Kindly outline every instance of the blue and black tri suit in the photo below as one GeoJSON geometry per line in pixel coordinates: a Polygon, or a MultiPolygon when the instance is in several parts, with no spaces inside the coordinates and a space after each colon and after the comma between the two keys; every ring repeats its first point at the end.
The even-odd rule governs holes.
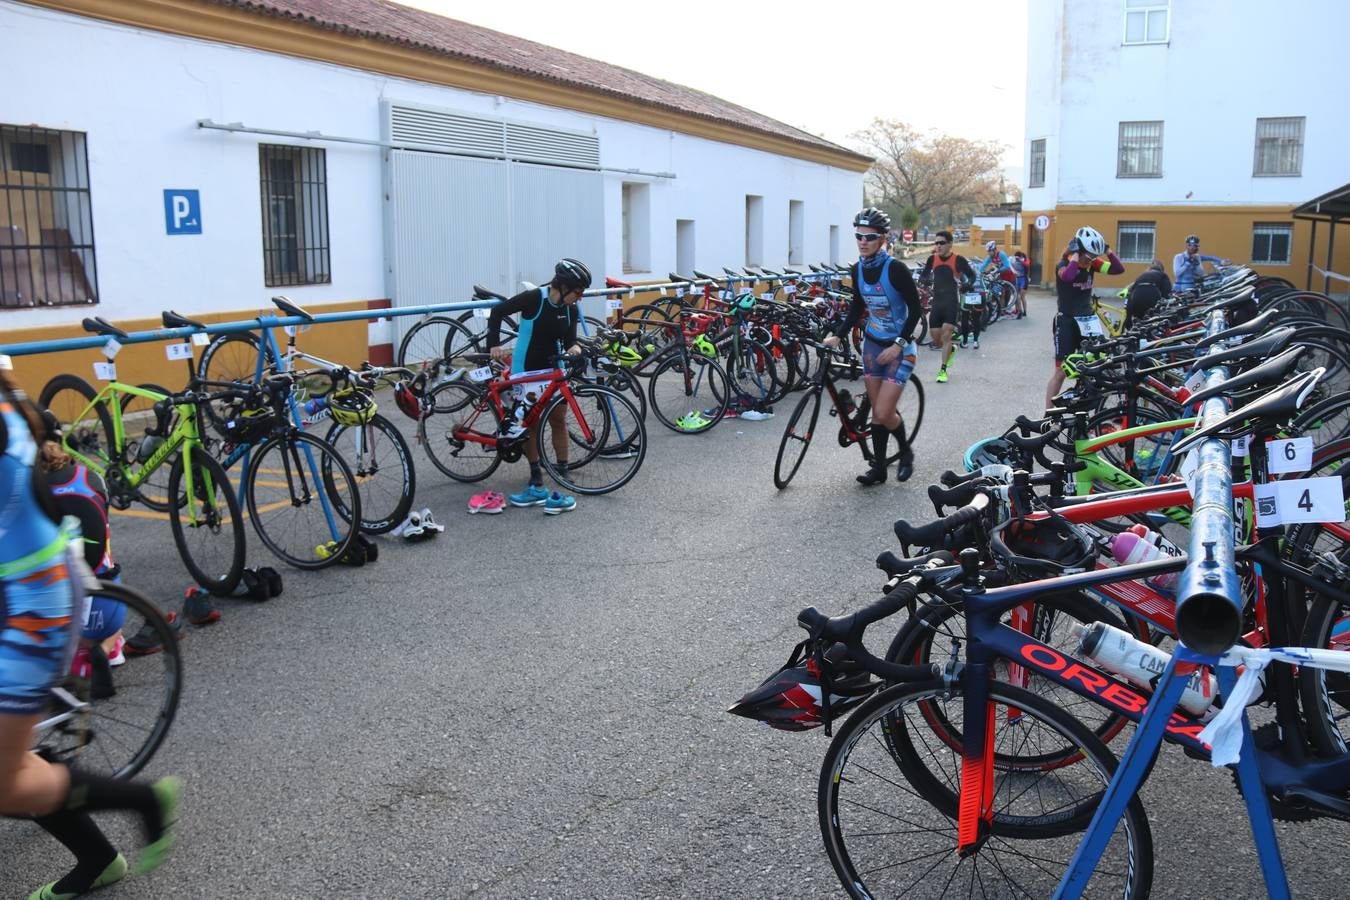
{"type": "Polygon", "coordinates": [[[868,259],[860,260],[852,267],[853,298],[847,315],[838,332],[839,336],[846,337],[866,310],[868,316],[864,329],[863,354],[864,376],[878,377],[903,386],[912,372],[917,356],[914,334],[921,320],[922,310],[918,291],[907,266],[883,251],[868,259]],[[902,347],[900,355],[888,365],[878,363],[876,357],[892,344],[902,347]]]}
{"type": "Polygon", "coordinates": [[[491,349],[500,343],[500,323],[508,315],[519,315],[518,336],[513,350],[511,373],[513,377],[528,372],[554,369],[560,349],[570,347],[576,342],[579,316],[575,305],[553,304],[549,298],[549,287],[545,285],[522,292],[490,309],[487,336],[487,349],[491,349]]]}
{"type": "Polygon", "coordinates": [[[27,715],[41,712],[47,704],[49,687],[65,672],[73,649],[73,613],[76,595],[67,564],[66,534],[46,512],[35,493],[33,470],[39,449],[15,400],[0,390],[0,412],[5,428],[5,447],[0,456],[0,714],[27,715]]]}

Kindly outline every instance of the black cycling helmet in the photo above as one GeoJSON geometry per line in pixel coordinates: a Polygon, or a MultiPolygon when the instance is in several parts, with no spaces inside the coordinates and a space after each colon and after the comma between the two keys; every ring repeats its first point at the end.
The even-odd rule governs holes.
{"type": "MultiPolygon", "coordinates": [[[[787,731],[804,731],[827,724],[826,711],[822,700],[824,693],[819,665],[815,658],[804,654],[805,642],[796,647],[786,664],[727,710],[731,713],[765,722],[775,729],[787,731]]],[[[831,666],[835,671],[831,680],[829,721],[861,703],[879,684],[854,665],[831,666]]]]}
{"type": "Polygon", "coordinates": [[[572,291],[588,289],[592,283],[592,276],[588,268],[578,260],[570,258],[564,258],[555,265],[555,273],[552,284],[565,294],[572,291]]]}
{"type": "Polygon", "coordinates": [[[990,535],[990,545],[995,555],[1024,575],[1032,578],[1051,577],[1092,568],[1096,552],[1095,544],[1084,532],[1053,512],[1042,518],[1011,518],[996,528],[990,535]]]}
{"type": "Polygon", "coordinates": [[[889,215],[875,207],[868,207],[856,215],[852,223],[854,227],[864,226],[874,228],[884,233],[890,228],[892,221],[889,215]]]}

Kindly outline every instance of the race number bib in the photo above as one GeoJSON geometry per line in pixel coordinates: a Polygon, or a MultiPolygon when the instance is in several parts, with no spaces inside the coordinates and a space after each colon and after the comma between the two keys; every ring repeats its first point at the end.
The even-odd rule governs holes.
{"type": "Polygon", "coordinates": [[[978,293],[968,293],[963,295],[962,301],[964,306],[979,306],[983,305],[983,296],[978,293]]]}
{"type": "Polygon", "coordinates": [[[1095,337],[1104,336],[1104,332],[1101,321],[1095,316],[1086,316],[1084,317],[1074,317],[1081,335],[1085,337],[1095,337]]]}

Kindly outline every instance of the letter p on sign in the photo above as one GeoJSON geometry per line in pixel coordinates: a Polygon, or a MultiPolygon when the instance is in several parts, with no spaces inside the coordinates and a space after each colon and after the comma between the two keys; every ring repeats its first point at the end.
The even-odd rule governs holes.
{"type": "Polygon", "coordinates": [[[164,189],[164,202],[166,231],[168,235],[202,234],[202,223],[199,191],[195,189],[164,189]]]}

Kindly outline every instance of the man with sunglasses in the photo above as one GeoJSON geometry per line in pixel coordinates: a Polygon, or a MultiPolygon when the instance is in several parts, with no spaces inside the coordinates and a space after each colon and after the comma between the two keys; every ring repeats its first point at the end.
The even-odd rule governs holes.
{"type": "Polygon", "coordinates": [[[1208,262],[1214,265],[1229,265],[1229,260],[1199,253],[1200,244],[1198,236],[1193,234],[1186,237],[1186,249],[1174,257],[1174,278],[1173,289],[1178,292],[1193,288],[1204,276],[1204,263],[1208,262]]]}
{"type": "Polygon", "coordinates": [[[964,289],[974,284],[976,276],[973,268],[965,257],[952,252],[952,232],[945,230],[939,230],[934,242],[936,252],[927,259],[920,274],[920,281],[931,284],[932,298],[929,314],[930,334],[933,342],[942,352],[942,362],[935,380],[940,384],[948,381],[947,369],[955,350],[953,338],[960,311],[959,298],[964,289]]]}
{"type": "Polygon", "coordinates": [[[851,270],[853,298],[847,316],[837,332],[824,340],[825,345],[835,347],[867,313],[863,344],[863,376],[871,410],[872,466],[856,480],[867,487],[886,481],[887,447],[891,433],[895,435],[900,452],[896,477],[902,483],[912,475],[914,458],[897,405],[918,357],[913,335],[921,319],[920,297],[907,266],[888,255],[883,244],[892,219],[874,206],[861,211],[853,221],[860,258],[851,270]]]}

